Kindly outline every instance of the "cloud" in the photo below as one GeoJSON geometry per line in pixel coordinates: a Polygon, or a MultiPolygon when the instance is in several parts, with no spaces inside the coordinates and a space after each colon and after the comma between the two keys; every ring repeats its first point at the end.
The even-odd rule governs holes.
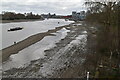
{"type": "Polygon", "coordinates": [[[42,13],[49,13],[64,14],[71,14],[72,11],[79,11],[84,9],[86,8],[82,7],[84,2],[84,0],[64,0],[66,1],[62,0],[19,0],[19,3],[18,0],[3,0],[2,3],[2,11],[10,11],[21,12],[25,13],[23,12],[32,12],[41,14],[42,13]]]}

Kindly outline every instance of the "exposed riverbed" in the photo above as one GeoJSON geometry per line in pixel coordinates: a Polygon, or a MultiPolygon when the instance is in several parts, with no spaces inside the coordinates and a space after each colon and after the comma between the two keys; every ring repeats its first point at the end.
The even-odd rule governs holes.
{"type": "MultiPolygon", "coordinates": [[[[65,77],[63,74],[67,73],[68,69],[69,69],[76,66],[77,65],[79,65],[79,69],[80,69],[80,65],[85,61],[85,56],[87,49],[86,47],[87,43],[87,33],[86,28],[81,25],[80,24],[76,25],[71,24],[71,25],[63,27],[59,31],[52,33],[51,34],[51,35],[45,37],[40,41],[20,51],[16,54],[11,55],[9,59],[10,60],[5,61],[3,65],[3,77],[9,77],[14,78],[12,77],[20,78],[24,77],[25,78],[31,78],[29,77],[35,78],[39,78],[48,77],[46,78],[55,77],[65,77]]],[[[70,77],[70,76],[66,76],[66,77],[70,77]]],[[[73,71],[72,75],[74,73],[73,71]]],[[[71,75],[70,72],[68,75],[70,74],[71,75]]],[[[82,69],[81,70],[82,72],[82,69]]]]}

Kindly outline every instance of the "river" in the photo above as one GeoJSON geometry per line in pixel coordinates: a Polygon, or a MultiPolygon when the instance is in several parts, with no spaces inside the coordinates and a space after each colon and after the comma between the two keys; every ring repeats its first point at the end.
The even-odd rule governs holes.
{"type": "Polygon", "coordinates": [[[0,43],[0,47],[1,45],[0,49],[1,49],[5,48],[14,44],[14,42],[18,42],[25,39],[26,38],[32,35],[34,35],[38,33],[46,32],[51,29],[54,29],[55,27],[64,26],[62,25],[67,25],[73,22],[74,21],[66,21],[63,19],[46,19],[42,21],[36,21],[22,22],[18,22],[6,23],[0,24],[0,29],[2,32],[0,34],[0,40],[1,38],[0,43]],[[21,30],[8,32],[7,30],[11,28],[15,28],[13,27],[23,27],[23,29],[21,30]],[[59,25],[58,23],[59,21],[59,25]]]}

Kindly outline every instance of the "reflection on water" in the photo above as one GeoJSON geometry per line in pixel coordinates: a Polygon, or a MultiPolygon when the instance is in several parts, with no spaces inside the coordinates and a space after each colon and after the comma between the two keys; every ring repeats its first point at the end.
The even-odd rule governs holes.
{"type": "Polygon", "coordinates": [[[39,59],[40,58],[46,57],[43,55],[45,54],[44,51],[51,48],[55,46],[55,42],[56,43],[60,40],[64,38],[67,34],[67,32],[70,30],[67,30],[64,28],[59,31],[56,31],[58,32],[53,34],[57,36],[48,36],[44,38],[40,41],[24,49],[17,54],[15,54],[11,55],[8,61],[4,62],[3,67],[3,69],[4,71],[9,69],[12,68],[16,68],[23,67],[27,66],[30,62],[30,61],[39,59]]]}
{"type": "Polygon", "coordinates": [[[9,47],[7,46],[13,45],[13,42],[18,42],[32,35],[36,35],[34,34],[45,32],[51,29],[55,29],[53,28],[65,25],[72,23],[72,21],[66,21],[63,19],[51,19],[47,20],[41,21],[25,22],[18,22],[10,23],[0,24],[0,30],[2,26],[2,35],[0,33],[0,39],[1,37],[2,36],[2,48],[9,47]],[[21,27],[25,28],[21,30],[8,32],[7,30],[13,27],[21,27]],[[59,21],[59,25],[58,23],[59,21]]]}

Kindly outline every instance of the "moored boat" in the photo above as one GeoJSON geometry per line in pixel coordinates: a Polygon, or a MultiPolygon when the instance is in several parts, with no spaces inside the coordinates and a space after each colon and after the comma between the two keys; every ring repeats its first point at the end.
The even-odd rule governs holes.
{"type": "Polygon", "coordinates": [[[11,28],[7,31],[12,31],[21,30],[24,28],[22,27],[14,27],[16,28],[11,28]]]}

